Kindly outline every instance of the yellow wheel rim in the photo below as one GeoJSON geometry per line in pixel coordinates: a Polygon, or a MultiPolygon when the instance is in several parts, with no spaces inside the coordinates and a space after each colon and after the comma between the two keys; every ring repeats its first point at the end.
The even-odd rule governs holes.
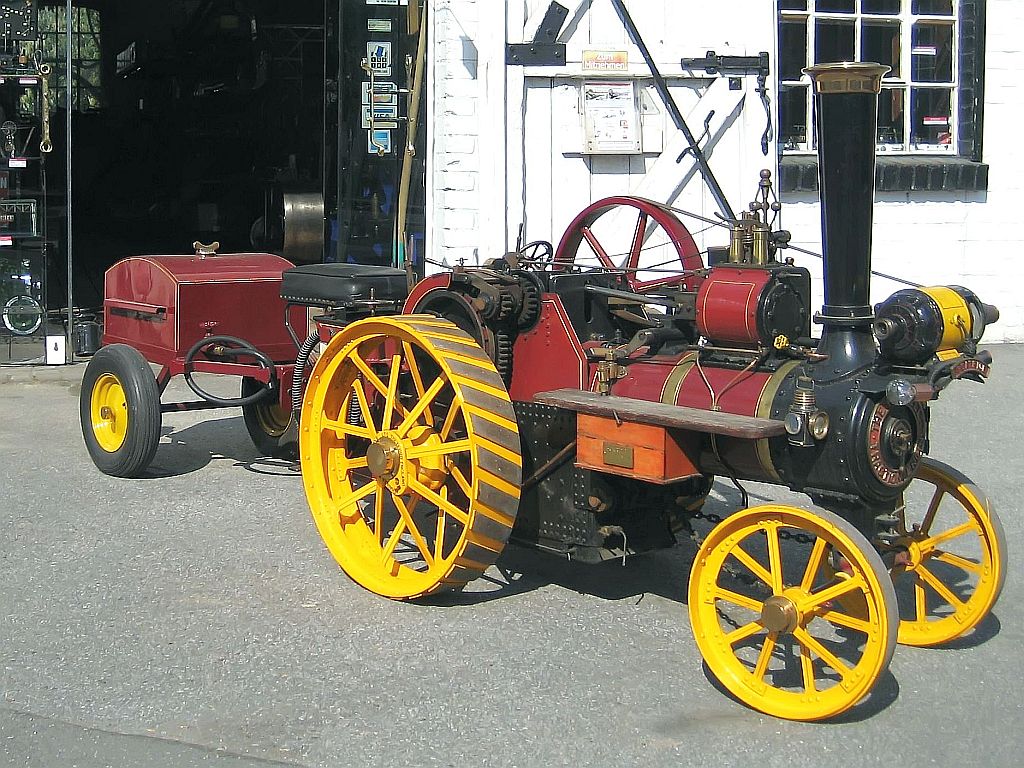
{"type": "Polygon", "coordinates": [[[120,381],[114,374],[104,373],[96,381],[91,392],[91,420],[93,432],[97,442],[104,451],[111,453],[118,451],[124,443],[129,425],[129,416],[125,393],[120,381]]]}
{"type": "Polygon", "coordinates": [[[301,415],[300,456],[307,498],[320,534],[334,557],[353,580],[375,593],[397,599],[409,599],[464,585],[495,562],[510,534],[518,505],[522,467],[518,432],[511,403],[495,367],[472,338],[451,323],[431,316],[409,316],[365,320],[351,325],[333,338],[312,372],[301,415]]]}
{"type": "Polygon", "coordinates": [[[1006,569],[1006,543],[1001,524],[991,502],[970,480],[948,465],[925,457],[896,514],[900,537],[891,548],[894,564],[891,570],[900,607],[899,643],[913,646],[933,646],[951,641],[971,630],[988,615],[1002,591],[1006,569]]]}
{"type": "Polygon", "coordinates": [[[817,720],[835,716],[851,708],[870,690],[891,659],[896,639],[895,597],[882,561],[864,538],[851,525],[833,514],[780,506],[766,506],[747,509],[729,517],[711,531],[696,556],[689,584],[689,613],[697,644],[711,672],[731,693],[747,705],[771,715],[796,720],[817,720]],[[864,609],[864,616],[851,615],[842,608],[840,601],[853,596],[864,609]],[[841,570],[830,565],[843,562],[841,570]]]}

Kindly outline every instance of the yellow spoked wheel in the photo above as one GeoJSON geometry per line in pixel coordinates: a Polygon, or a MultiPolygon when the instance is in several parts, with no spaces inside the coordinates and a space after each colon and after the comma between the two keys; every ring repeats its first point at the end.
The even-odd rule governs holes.
{"type": "Polygon", "coordinates": [[[794,720],[819,720],[835,716],[854,706],[868,693],[889,664],[896,642],[898,618],[892,584],[879,555],[851,524],[831,513],[781,506],[765,506],[746,509],[727,518],[710,532],[696,556],[689,584],[689,614],[697,644],[711,672],[735,696],[750,707],[771,715],[794,720]],[[865,609],[863,618],[843,611],[839,601],[852,595],[865,609]]]}
{"type": "Polygon", "coordinates": [[[352,324],[332,339],[312,372],[301,413],[300,457],[306,494],[318,529],[333,556],[352,579],[373,592],[395,599],[410,599],[465,585],[496,561],[509,537],[518,508],[522,470],[519,436],[514,411],[499,374],[476,342],[452,323],[427,314],[370,319],[352,324]]]}
{"type": "Polygon", "coordinates": [[[951,467],[935,460],[924,458],[896,513],[900,538],[885,548],[893,551],[894,563],[891,569],[900,609],[899,643],[913,646],[933,646],[948,642],[970,631],[989,613],[1000,595],[1006,575],[1007,544],[1001,523],[991,502],[969,479],[951,467]]]}

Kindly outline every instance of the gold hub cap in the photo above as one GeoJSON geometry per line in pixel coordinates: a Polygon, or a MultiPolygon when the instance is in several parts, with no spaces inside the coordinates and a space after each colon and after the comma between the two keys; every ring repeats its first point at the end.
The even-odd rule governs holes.
{"type": "Polygon", "coordinates": [[[401,450],[399,444],[387,437],[382,437],[371,445],[367,451],[367,460],[369,469],[373,477],[384,482],[389,482],[395,478],[401,464],[401,450]]]}
{"type": "Polygon", "coordinates": [[[799,613],[795,603],[790,599],[780,594],[767,599],[764,604],[761,613],[761,624],[771,632],[792,632],[799,624],[799,613]]]}

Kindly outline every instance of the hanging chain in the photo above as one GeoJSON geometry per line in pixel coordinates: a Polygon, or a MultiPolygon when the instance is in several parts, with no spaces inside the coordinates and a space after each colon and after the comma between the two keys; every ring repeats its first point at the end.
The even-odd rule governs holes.
{"type": "MultiPolygon", "coordinates": [[[[755,589],[769,596],[773,594],[771,587],[749,573],[739,570],[728,562],[723,562],[722,570],[744,585],[755,589]]],[[[805,545],[813,545],[818,537],[802,532],[792,533],[779,527],[778,531],[779,539],[805,545]]],[[[697,520],[702,520],[716,526],[726,520],[721,516],[710,512],[696,511],[690,517],[690,521],[697,520]]],[[[704,543],[704,538],[690,524],[688,528],[690,537],[695,543],[699,551],[704,543]]]]}

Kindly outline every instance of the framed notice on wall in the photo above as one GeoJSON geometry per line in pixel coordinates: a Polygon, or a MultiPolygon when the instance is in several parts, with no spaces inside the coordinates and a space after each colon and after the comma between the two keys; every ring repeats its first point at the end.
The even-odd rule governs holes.
{"type": "Polygon", "coordinates": [[[589,81],[582,84],[581,96],[585,138],[584,154],[636,154],[642,152],[640,117],[634,83],[629,81],[589,81]]]}

